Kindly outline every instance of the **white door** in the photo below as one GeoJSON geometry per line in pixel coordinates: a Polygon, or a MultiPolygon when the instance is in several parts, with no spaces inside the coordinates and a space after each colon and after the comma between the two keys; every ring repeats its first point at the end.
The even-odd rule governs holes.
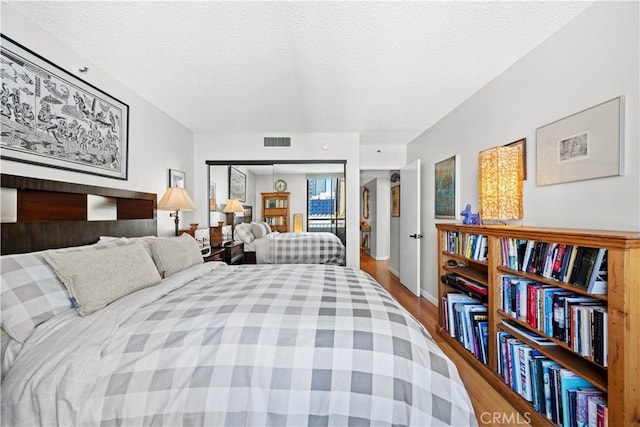
{"type": "Polygon", "coordinates": [[[400,209],[400,279],[401,283],[417,296],[420,296],[420,239],[422,236],[420,230],[420,158],[401,168],[400,209]]]}

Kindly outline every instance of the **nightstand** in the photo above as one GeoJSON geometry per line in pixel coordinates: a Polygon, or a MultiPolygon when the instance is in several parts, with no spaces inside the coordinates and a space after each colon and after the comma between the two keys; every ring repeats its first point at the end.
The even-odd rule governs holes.
{"type": "Polygon", "coordinates": [[[206,257],[204,257],[204,262],[217,261],[226,262],[225,259],[225,255],[226,249],[222,247],[212,247],[211,250],[211,254],[206,257]]]}
{"type": "Polygon", "coordinates": [[[212,256],[219,251],[223,252],[223,257],[224,258],[220,259],[228,264],[243,264],[244,256],[244,242],[232,242],[220,247],[212,247],[212,256]]]}

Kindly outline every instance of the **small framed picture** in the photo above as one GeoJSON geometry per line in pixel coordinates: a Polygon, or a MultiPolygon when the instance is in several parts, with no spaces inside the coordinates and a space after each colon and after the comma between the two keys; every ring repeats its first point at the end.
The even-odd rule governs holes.
{"type": "Polygon", "coordinates": [[[457,207],[456,206],[457,196],[456,192],[457,188],[456,178],[457,178],[456,155],[435,164],[435,218],[452,219],[456,218],[457,207]]]}
{"type": "Polygon", "coordinates": [[[507,147],[516,147],[520,149],[521,153],[521,175],[523,181],[527,179],[526,153],[526,138],[521,139],[505,145],[507,147]]]}
{"type": "Polygon", "coordinates": [[[391,216],[394,217],[399,217],[400,215],[400,185],[391,187],[391,216]]]}
{"type": "Polygon", "coordinates": [[[185,188],[185,172],[179,171],[174,169],[170,169],[169,172],[169,185],[170,187],[174,187],[185,188]]]}

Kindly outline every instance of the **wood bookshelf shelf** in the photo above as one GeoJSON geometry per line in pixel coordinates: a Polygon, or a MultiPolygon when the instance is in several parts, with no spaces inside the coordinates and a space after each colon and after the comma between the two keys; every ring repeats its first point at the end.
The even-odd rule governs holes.
{"type": "Polygon", "coordinates": [[[269,224],[272,231],[285,232],[290,232],[290,192],[267,192],[262,194],[262,221],[263,221],[269,224]]]}
{"type": "Polygon", "coordinates": [[[503,226],[470,226],[458,224],[437,224],[438,235],[439,333],[455,349],[461,354],[464,360],[482,374],[492,386],[512,402],[516,408],[529,418],[532,425],[554,425],[545,415],[536,412],[532,403],[511,388],[499,373],[498,359],[503,356],[497,338],[499,332],[504,331],[549,359],[574,372],[597,388],[605,392],[608,404],[608,424],[618,426],[640,426],[640,390],[637,380],[640,376],[640,276],[640,233],[537,227],[503,226]],[[580,296],[592,297],[600,312],[606,311],[607,340],[604,344],[608,353],[606,368],[595,362],[593,355],[582,356],[563,340],[550,336],[527,322],[516,318],[502,309],[501,294],[503,276],[513,276],[517,279],[529,280],[580,296]],[[503,249],[508,238],[520,242],[531,241],[591,248],[603,248],[607,250],[607,295],[589,294],[583,287],[524,271],[503,265],[503,249]],[[488,286],[488,315],[487,364],[482,363],[444,327],[449,321],[443,299],[452,293],[461,293],[457,289],[441,282],[440,277],[454,273],[488,286]],[[463,243],[469,235],[487,235],[488,249],[486,261],[469,259],[462,254],[468,253],[463,243]],[[529,331],[540,335],[557,345],[540,345],[502,324],[502,320],[508,320],[529,331]],[[450,267],[446,261],[465,262],[465,267],[450,267]]]}

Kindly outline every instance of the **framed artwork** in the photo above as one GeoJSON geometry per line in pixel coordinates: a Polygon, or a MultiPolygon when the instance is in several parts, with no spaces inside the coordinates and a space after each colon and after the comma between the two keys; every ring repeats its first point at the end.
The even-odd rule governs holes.
{"type": "Polygon", "coordinates": [[[526,138],[521,139],[505,145],[507,147],[516,147],[520,149],[522,162],[521,165],[521,175],[523,181],[527,179],[527,175],[526,154],[526,138]]]}
{"type": "Polygon", "coordinates": [[[370,192],[368,188],[364,186],[363,193],[363,201],[362,199],[363,212],[362,217],[365,219],[369,219],[369,208],[370,192]]]}
{"type": "Polygon", "coordinates": [[[216,201],[216,186],[215,182],[210,181],[209,186],[209,210],[211,211],[215,211],[217,210],[216,201]]]}
{"type": "Polygon", "coordinates": [[[449,158],[435,164],[435,218],[450,219],[456,219],[456,155],[449,158]]]}
{"type": "Polygon", "coordinates": [[[169,185],[170,187],[174,187],[185,188],[185,172],[180,171],[172,169],[169,169],[169,185]]]}
{"type": "Polygon", "coordinates": [[[303,215],[300,213],[296,213],[294,214],[293,215],[293,231],[296,232],[303,232],[303,215]]]}
{"type": "Polygon", "coordinates": [[[230,165],[229,172],[229,199],[236,199],[242,202],[246,202],[246,175],[234,167],[230,165]]]}
{"type": "Polygon", "coordinates": [[[400,215],[400,185],[391,187],[391,216],[394,217],[399,217],[400,215]]]}
{"type": "Polygon", "coordinates": [[[536,130],[536,186],[542,186],[619,175],[623,175],[624,97],[618,97],[541,127],[536,130]]]}
{"type": "Polygon", "coordinates": [[[128,129],[129,109],[128,105],[66,71],[48,60],[2,34],[0,49],[2,64],[0,95],[3,101],[0,112],[0,157],[9,160],[125,180],[128,178],[128,129]]]}

